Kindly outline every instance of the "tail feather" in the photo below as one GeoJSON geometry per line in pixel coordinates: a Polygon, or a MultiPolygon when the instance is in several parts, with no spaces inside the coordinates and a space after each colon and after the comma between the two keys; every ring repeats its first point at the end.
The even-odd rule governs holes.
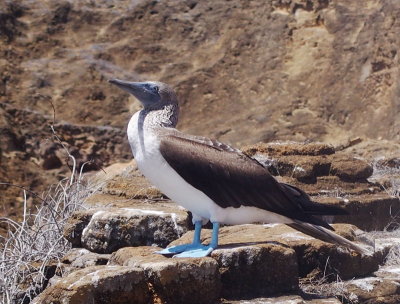
{"type": "Polygon", "coordinates": [[[294,200],[300,204],[306,214],[311,215],[347,215],[348,213],[346,210],[340,207],[316,202],[312,201],[308,195],[302,190],[298,188],[288,184],[280,183],[280,187],[290,196],[290,198],[294,200]]]}
{"type": "Polygon", "coordinates": [[[354,250],[364,255],[371,255],[372,253],[371,251],[362,247],[331,231],[323,227],[308,223],[298,221],[294,221],[296,222],[287,225],[303,233],[313,237],[329,243],[338,244],[350,249],[354,250]]]}

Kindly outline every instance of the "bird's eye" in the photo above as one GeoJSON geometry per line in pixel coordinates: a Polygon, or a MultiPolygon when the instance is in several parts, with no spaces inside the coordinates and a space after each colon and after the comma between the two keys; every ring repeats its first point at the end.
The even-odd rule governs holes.
{"type": "Polygon", "coordinates": [[[157,94],[159,91],[159,87],[158,86],[154,86],[153,88],[153,92],[154,90],[157,94]]]}

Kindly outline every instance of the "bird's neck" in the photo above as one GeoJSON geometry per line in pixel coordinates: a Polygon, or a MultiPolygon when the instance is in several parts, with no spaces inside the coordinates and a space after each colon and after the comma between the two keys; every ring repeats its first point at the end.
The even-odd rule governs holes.
{"type": "Polygon", "coordinates": [[[169,104],[160,109],[144,109],[140,111],[139,118],[139,123],[142,123],[143,128],[147,129],[151,128],[162,127],[169,127],[174,128],[178,121],[179,109],[176,104],[169,104]]]}
{"type": "Polygon", "coordinates": [[[177,123],[179,110],[177,105],[169,104],[160,109],[144,109],[134,114],[129,122],[127,131],[128,135],[128,139],[134,155],[136,159],[146,156],[148,152],[145,141],[145,134],[148,139],[151,139],[154,134],[157,134],[157,129],[162,128],[175,128],[177,123]]]}

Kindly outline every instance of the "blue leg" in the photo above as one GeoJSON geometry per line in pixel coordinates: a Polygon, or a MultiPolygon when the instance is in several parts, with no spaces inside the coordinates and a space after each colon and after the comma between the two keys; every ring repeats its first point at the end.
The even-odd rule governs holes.
{"type": "Polygon", "coordinates": [[[199,244],[200,245],[196,247],[198,248],[193,248],[185,251],[174,256],[175,257],[204,257],[209,255],[213,250],[217,248],[218,244],[219,223],[215,222],[213,225],[212,237],[210,245],[207,246],[199,244]]]}
{"type": "Polygon", "coordinates": [[[165,249],[160,251],[158,251],[155,253],[168,255],[180,253],[197,248],[201,246],[203,246],[200,241],[200,236],[202,227],[202,223],[201,221],[197,221],[196,223],[195,221],[195,230],[193,240],[194,241],[190,244],[186,244],[174,246],[165,249]]]}

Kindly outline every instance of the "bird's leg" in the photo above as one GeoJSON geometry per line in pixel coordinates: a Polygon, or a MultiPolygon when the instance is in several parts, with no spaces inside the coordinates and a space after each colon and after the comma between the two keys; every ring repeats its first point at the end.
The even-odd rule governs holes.
{"type": "MultiPolygon", "coordinates": [[[[183,252],[176,255],[173,257],[204,257],[209,255],[213,250],[217,248],[218,244],[218,240],[219,224],[218,222],[214,222],[213,225],[212,237],[210,245],[206,246],[199,243],[195,248],[188,249],[183,252]]],[[[195,232],[195,236],[196,238],[196,234],[195,232]]]]}
{"type": "Polygon", "coordinates": [[[220,223],[217,222],[213,223],[212,237],[210,245],[211,248],[216,249],[218,246],[219,228],[219,224],[220,223]]]}
{"type": "Polygon", "coordinates": [[[202,221],[196,221],[195,224],[195,230],[193,240],[191,244],[186,244],[174,246],[165,249],[160,251],[158,251],[155,253],[166,255],[176,254],[191,250],[198,248],[202,246],[204,247],[205,246],[201,244],[200,238],[202,226],[202,221]]]}

